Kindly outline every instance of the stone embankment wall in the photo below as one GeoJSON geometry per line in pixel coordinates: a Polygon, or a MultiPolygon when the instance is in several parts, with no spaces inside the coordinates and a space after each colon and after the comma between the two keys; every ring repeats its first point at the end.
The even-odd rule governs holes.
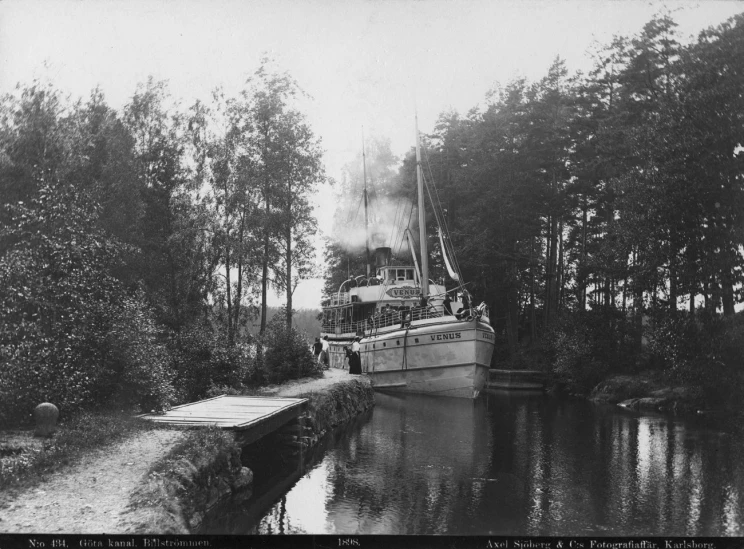
{"type": "MultiPolygon", "coordinates": [[[[131,496],[129,509],[121,525],[120,532],[133,533],[187,534],[197,533],[204,519],[212,509],[230,500],[243,501],[252,496],[253,473],[241,464],[241,450],[231,433],[214,429],[202,430],[187,431],[182,441],[150,473],[147,481],[131,496]]],[[[330,430],[345,423],[374,406],[374,392],[367,380],[362,378],[338,383],[312,393],[297,395],[309,399],[308,409],[301,422],[286,425],[278,435],[285,443],[276,447],[279,451],[294,452],[299,447],[308,448],[314,446],[330,430]]]]}
{"type": "Polygon", "coordinates": [[[304,396],[310,400],[308,410],[304,417],[301,425],[290,425],[281,431],[287,443],[301,445],[306,448],[312,447],[328,432],[336,427],[344,424],[358,415],[368,410],[374,406],[374,392],[366,377],[336,384],[326,389],[304,396]]]}

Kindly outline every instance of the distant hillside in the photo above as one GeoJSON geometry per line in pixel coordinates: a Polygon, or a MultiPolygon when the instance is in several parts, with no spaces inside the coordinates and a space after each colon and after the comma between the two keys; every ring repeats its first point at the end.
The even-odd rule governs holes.
{"type": "MultiPolygon", "coordinates": [[[[294,311],[293,318],[293,326],[301,333],[306,333],[309,338],[314,338],[319,336],[321,327],[321,323],[316,317],[322,312],[318,309],[299,309],[294,311]]],[[[261,322],[260,316],[251,322],[248,326],[248,332],[254,335],[259,333],[261,322]]],[[[284,310],[278,307],[267,307],[267,321],[269,321],[279,312],[284,310]]]]}

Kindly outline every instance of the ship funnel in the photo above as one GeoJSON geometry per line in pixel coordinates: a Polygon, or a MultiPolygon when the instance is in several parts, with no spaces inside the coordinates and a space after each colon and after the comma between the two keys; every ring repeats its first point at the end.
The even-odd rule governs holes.
{"type": "Polygon", "coordinates": [[[375,249],[375,265],[377,269],[387,266],[391,264],[391,254],[392,250],[388,247],[380,247],[375,249]]]}

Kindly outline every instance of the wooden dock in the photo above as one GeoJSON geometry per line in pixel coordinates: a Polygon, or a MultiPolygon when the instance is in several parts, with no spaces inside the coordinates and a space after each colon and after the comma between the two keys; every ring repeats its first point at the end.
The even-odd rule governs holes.
{"type": "Polygon", "coordinates": [[[215,426],[222,429],[234,431],[238,442],[242,445],[247,445],[278,429],[285,424],[301,416],[307,406],[308,399],[296,398],[261,397],[223,395],[175,407],[162,414],[144,414],[139,417],[155,422],[179,426],[215,426]]]}

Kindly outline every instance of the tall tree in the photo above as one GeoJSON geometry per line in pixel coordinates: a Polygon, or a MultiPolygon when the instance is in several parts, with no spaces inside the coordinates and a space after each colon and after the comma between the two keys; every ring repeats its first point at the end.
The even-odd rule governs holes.
{"type": "MultiPolygon", "coordinates": [[[[53,181],[59,178],[65,161],[67,140],[66,129],[63,118],[67,112],[66,104],[60,93],[51,84],[38,81],[29,86],[17,88],[16,93],[6,95],[0,104],[0,201],[2,205],[26,202],[35,197],[41,181],[53,181]]],[[[8,221],[7,212],[3,212],[0,221],[8,221]]]]}
{"type": "Polygon", "coordinates": [[[186,140],[184,116],[169,106],[170,100],[165,83],[149,79],[147,83],[139,87],[124,110],[124,121],[134,140],[134,155],[135,173],[143,192],[144,212],[142,218],[142,238],[141,245],[143,265],[140,275],[147,289],[148,297],[156,310],[160,321],[177,331],[203,307],[203,294],[200,287],[204,280],[200,275],[200,269],[193,267],[201,261],[204,252],[201,231],[194,224],[194,206],[189,185],[191,180],[184,156],[186,140]]]}
{"type": "Polygon", "coordinates": [[[265,331],[267,323],[267,299],[269,286],[277,283],[276,271],[274,267],[282,258],[277,242],[277,235],[281,230],[279,198],[286,173],[283,167],[284,151],[283,133],[290,104],[299,92],[298,86],[287,73],[280,73],[272,69],[270,59],[263,59],[261,66],[247,82],[247,87],[242,94],[247,107],[249,123],[252,129],[248,138],[248,145],[251,157],[254,161],[261,203],[260,236],[262,249],[261,262],[261,334],[265,331]]]}
{"type": "Polygon", "coordinates": [[[245,290],[255,286],[256,263],[255,226],[256,217],[251,214],[257,209],[256,182],[249,150],[246,145],[250,128],[246,124],[244,107],[239,100],[227,98],[219,88],[213,94],[211,105],[197,104],[193,107],[189,127],[194,156],[196,177],[206,192],[203,202],[210,215],[209,229],[213,250],[210,266],[212,272],[220,265],[218,277],[225,282],[212,286],[219,289],[219,301],[224,304],[224,323],[228,345],[234,344],[247,308],[243,306],[245,290]]]}
{"type": "Polygon", "coordinates": [[[314,245],[312,239],[317,229],[317,222],[312,213],[311,194],[323,180],[322,152],[319,143],[301,113],[291,108],[284,114],[282,130],[279,137],[283,145],[279,175],[280,183],[277,204],[280,211],[277,239],[282,252],[282,260],[280,264],[280,282],[276,285],[286,291],[286,320],[288,328],[292,326],[292,297],[299,280],[309,272],[314,258],[314,245]]]}

